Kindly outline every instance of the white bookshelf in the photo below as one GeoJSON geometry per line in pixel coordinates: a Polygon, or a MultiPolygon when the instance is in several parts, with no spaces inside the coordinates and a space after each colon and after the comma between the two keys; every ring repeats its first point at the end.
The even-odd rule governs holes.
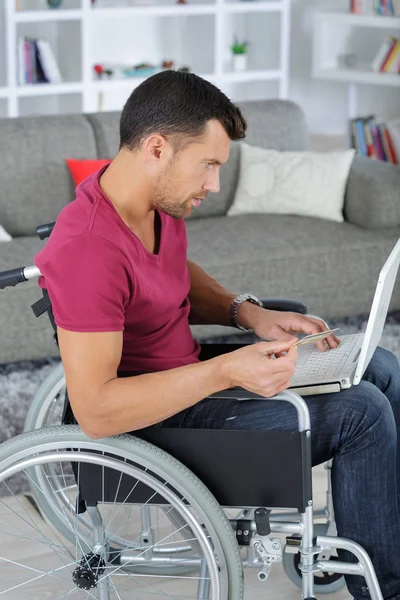
{"type": "Polygon", "coordinates": [[[101,105],[102,110],[119,110],[132,90],[146,78],[138,76],[97,80],[94,76],[93,64],[137,64],[142,62],[161,63],[160,56],[167,60],[174,60],[174,68],[185,66],[221,88],[234,101],[275,97],[286,98],[288,93],[290,36],[290,0],[254,0],[250,1],[208,0],[190,1],[186,4],[178,4],[173,0],[156,0],[151,4],[120,0],[111,7],[101,0],[93,8],[90,0],[65,0],[59,9],[46,9],[46,0],[1,0],[0,13],[0,54],[3,58],[3,68],[0,60],[0,116],[16,117],[21,115],[66,112],[96,112],[101,105]],[[17,84],[17,43],[20,36],[40,37],[48,40],[57,59],[63,78],[63,84],[17,84]],[[232,71],[230,47],[234,33],[249,41],[248,70],[241,72],[232,71]]]}
{"type": "Polygon", "coordinates": [[[358,110],[358,98],[359,86],[383,86],[398,89],[399,104],[400,106],[400,74],[376,72],[372,70],[371,63],[382,42],[387,35],[400,36],[400,17],[396,17],[373,15],[362,15],[331,10],[315,13],[313,25],[313,46],[312,73],[315,78],[347,83],[348,111],[348,118],[356,117],[358,110]],[[338,58],[346,54],[353,54],[357,57],[354,66],[347,66],[338,58]]]}

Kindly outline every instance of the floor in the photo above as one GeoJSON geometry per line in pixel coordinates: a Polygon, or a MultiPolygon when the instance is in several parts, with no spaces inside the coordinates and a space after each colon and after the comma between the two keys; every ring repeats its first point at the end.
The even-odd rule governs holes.
{"type": "MultiPolygon", "coordinates": [[[[6,563],[0,557],[0,593],[15,583],[15,589],[4,594],[5,600],[20,600],[29,596],[29,600],[58,600],[66,597],[77,600],[98,597],[89,592],[80,592],[75,588],[71,590],[70,574],[72,569],[64,570],[62,577],[42,577],[38,575],[38,589],[33,593],[26,594],[22,593],[26,574],[22,579],[17,564],[6,563]]],[[[245,600],[301,600],[300,590],[288,579],[280,563],[272,566],[271,575],[265,583],[258,581],[256,569],[245,569],[245,600]]],[[[27,539],[24,535],[15,535],[15,530],[6,550],[1,551],[1,555],[34,568],[39,564],[42,569],[51,564],[52,555],[45,542],[40,546],[27,539]],[[38,553],[39,548],[40,561],[35,563],[38,553]]],[[[129,584],[123,587],[122,592],[112,596],[112,600],[123,600],[127,599],[138,600],[150,599],[157,600],[161,597],[172,599],[184,599],[188,600],[194,596],[185,594],[181,588],[177,590],[170,587],[168,581],[163,581],[157,589],[157,593],[139,590],[137,584],[131,589],[129,584]]],[[[314,502],[316,508],[324,506],[326,483],[326,474],[321,466],[313,471],[314,489],[314,502]]],[[[26,519],[37,520],[36,512],[23,495],[12,499],[15,515],[15,523],[19,522],[17,514],[21,514],[22,509],[26,510],[26,519]]],[[[0,502],[0,537],[7,536],[16,525],[10,523],[10,516],[5,517],[4,505],[0,502]],[[5,519],[9,527],[5,526],[5,519]]],[[[345,587],[340,590],[327,596],[317,596],[320,598],[324,597],[330,600],[352,600],[345,587]]],[[[40,530],[51,536],[51,531],[40,521],[40,530]]],[[[60,551],[64,565],[68,557],[60,551]]]]}

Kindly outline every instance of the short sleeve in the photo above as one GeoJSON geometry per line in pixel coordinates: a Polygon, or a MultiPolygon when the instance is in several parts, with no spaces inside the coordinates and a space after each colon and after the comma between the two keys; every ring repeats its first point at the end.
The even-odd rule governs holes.
{"type": "Polygon", "coordinates": [[[47,246],[35,257],[35,262],[43,275],[38,284],[46,288],[51,300],[56,324],[66,330],[82,332],[124,331],[125,308],[129,302],[132,290],[132,282],[129,263],[121,249],[111,242],[93,234],[81,234],[65,242],[47,246]]]}

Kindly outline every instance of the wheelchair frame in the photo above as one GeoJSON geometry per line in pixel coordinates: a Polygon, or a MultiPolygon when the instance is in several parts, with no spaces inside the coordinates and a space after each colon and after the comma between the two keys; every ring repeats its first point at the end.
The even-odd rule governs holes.
{"type": "MultiPolygon", "coordinates": [[[[281,560],[282,554],[276,539],[270,537],[270,533],[290,534],[289,545],[301,555],[300,569],[302,574],[302,600],[314,600],[314,574],[321,571],[361,576],[365,578],[372,600],[384,600],[369,556],[360,545],[350,540],[325,535],[314,538],[314,517],[311,484],[311,435],[309,411],[305,402],[297,393],[287,390],[272,399],[289,402],[296,408],[298,418],[297,447],[300,451],[300,459],[290,473],[301,472],[302,482],[294,504],[292,500],[279,502],[278,508],[292,507],[300,511],[300,518],[296,512],[297,522],[291,522],[294,513],[276,514],[269,519],[269,510],[275,506],[265,501],[264,486],[256,486],[244,504],[226,502],[227,498],[221,495],[216,480],[203,481],[209,477],[197,477],[198,464],[189,465],[190,470],[216,498],[219,504],[229,508],[236,507],[241,509],[241,516],[251,516],[250,519],[229,519],[232,533],[240,545],[247,536],[253,551],[254,563],[260,567],[260,579],[267,579],[272,563],[281,560]],[[358,559],[356,563],[315,559],[326,549],[342,549],[350,552],[358,559]],[[246,520],[247,532],[240,529],[246,520]]],[[[40,456],[32,457],[32,450],[29,446],[22,450],[9,454],[9,447],[17,449],[19,443],[23,448],[32,433],[24,433],[0,446],[0,482],[15,472],[24,464],[26,469],[34,469],[40,462],[40,456]]],[[[185,442],[176,453],[166,428],[156,428],[150,442],[165,451],[180,463],[185,464],[185,442]]],[[[40,271],[36,266],[18,268],[0,274],[0,289],[40,276],[40,271]]],[[[217,393],[210,396],[221,401],[231,397],[244,401],[250,399],[269,400],[261,396],[238,388],[217,393]]],[[[102,525],[93,503],[87,502],[88,512],[94,527],[99,545],[104,536],[101,532],[102,525]]],[[[49,311],[48,301],[43,297],[33,308],[36,316],[47,311],[55,331],[55,324],[49,311]]],[[[210,592],[212,600],[220,600],[220,596],[215,594],[216,585],[213,592],[200,584],[197,599],[209,598],[210,592]]],[[[38,235],[43,239],[49,235],[54,223],[38,227],[38,235]]],[[[98,443],[82,435],[82,445],[88,450],[97,448],[98,443]]],[[[243,488],[242,481],[228,492],[238,494],[239,500],[243,488]]],[[[45,438],[49,429],[35,431],[36,440],[40,442],[41,433],[45,438]]],[[[100,600],[108,600],[110,594],[100,591],[100,600]]],[[[192,430],[209,435],[210,431],[221,434],[218,430],[192,430]]],[[[105,441],[110,445],[120,437],[113,436],[105,441]]],[[[226,600],[239,600],[239,596],[235,597],[228,595],[226,600]]],[[[191,431],[182,429],[181,433],[186,437],[191,431]]],[[[331,493],[328,487],[328,504],[331,504],[331,493]]],[[[252,564],[242,561],[242,566],[256,566],[252,564]]],[[[68,450],[72,443],[57,450],[68,450]]],[[[273,432],[284,434],[289,439],[288,432],[273,432]]],[[[215,570],[211,577],[215,585],[215,570]]],[[[133,437],[142,437],[138,431],[133,437]]],[[[202,562],[201,573],[206,568],[202,562]]],[[[269,436],[269,432],[257,432],[269,436]]],[[[281,501],[285,494],[278,496],[281,501]]],[[[72,456],[65,453],[66,458],[72,456]]]]}

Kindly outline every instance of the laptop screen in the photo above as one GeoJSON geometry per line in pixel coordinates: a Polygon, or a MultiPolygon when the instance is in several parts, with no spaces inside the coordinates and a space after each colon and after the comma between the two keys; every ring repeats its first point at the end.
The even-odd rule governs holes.
{"type": "Polygon", "coordinates": [[[360,381],[381,339],[382,334],[395,282],[400,261],[400,238],[396,244],[381,271],[379,277],[362,346],[353,383],[357,385],[360,381]]]}

